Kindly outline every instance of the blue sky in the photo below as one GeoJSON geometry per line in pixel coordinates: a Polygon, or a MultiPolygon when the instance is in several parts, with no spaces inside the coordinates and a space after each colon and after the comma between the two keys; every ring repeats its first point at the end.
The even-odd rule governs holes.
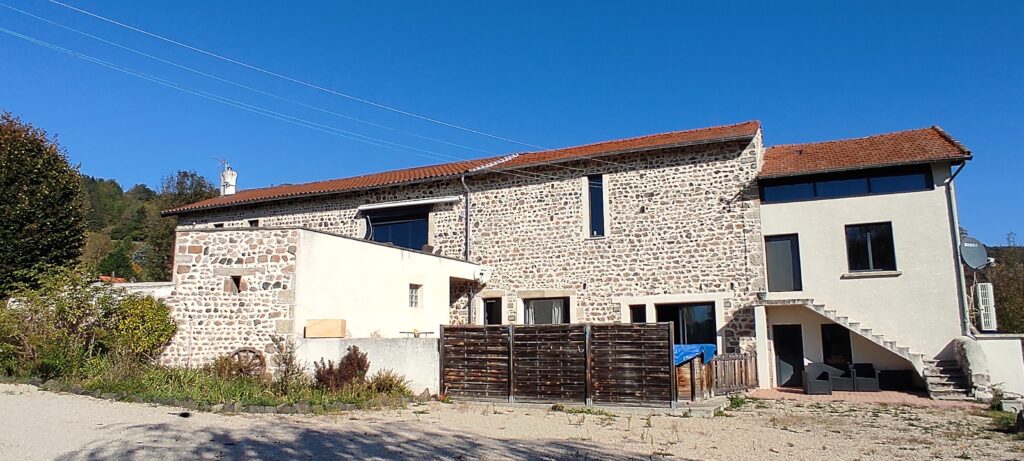
{"type": "MultiPolygon", "coordinates": [[[[813,141],[940,125],[974,151],[975,158],[957,180],[962,224],[988,244],[999,244],[1011,230],[1024,237],[1021,137],[1024,133],[1024,31],[1016,21],[1024,15],[1024,2],[834,2],[749,4],[737,2],[602,3],[598,2],[148,2],[65,0],[71,5],[231,58],[367,100],[534,145],[554,147],[753,119],[762,121],[767,144],[813,141]]],[[[387,127],[372,126],[194,74],[0,7],[0,27],[178,84],[326,126],[428,151],[383,148],[269,118],[153,83],[0,32],[0,107],[54,133],[86,174],[153,186],[177,169],[195,169],[213,178],[220,169],[214,158],[227,158],[238,171],[240,188],[309,181],[523,150],[527,147],[438,125],[292,83],[175,46],[42,0],[0,0],[5,4],[133,49],[283,98],[387,127]],[[437,139],[472,149],[426,140],[406,133],[437,139]]]]}

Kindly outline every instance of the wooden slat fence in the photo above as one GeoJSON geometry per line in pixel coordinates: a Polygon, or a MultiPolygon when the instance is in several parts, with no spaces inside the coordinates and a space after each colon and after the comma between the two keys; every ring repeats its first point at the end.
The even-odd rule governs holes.
{"type": "Polygon", "coordinates": [[[756,353],[742,353],[740,354],[720,354],[704,366],[714,395],[725,395],[731,393],[746,391],[757,386],[756,353]]]}
{"type": "Polygon", "coordinates": [[[566,402],[671,406],[676,400],[675,368],[672,360],[671,345],[673,341],[671,323],[653,324],[570,324],[558,325],[442,326],[440,343],[441,388],[447,395],[478,400],[500,400],[530,402],[566,402]]]}

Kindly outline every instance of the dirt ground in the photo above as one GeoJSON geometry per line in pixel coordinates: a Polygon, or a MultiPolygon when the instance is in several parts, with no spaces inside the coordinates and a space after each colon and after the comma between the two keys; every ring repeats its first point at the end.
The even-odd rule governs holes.
{"type": "Polygon", "coordinates": [[[997,460],[1024,459],[1024,441],[991,429],[991,420],[971,410],[944,410],[861,404],[754,401],[713,419],[608,410],[612,414],[570,414],[546,409],[473,404],[420,404],[405,409],[374,412],[350,412],[331,416],[227,415],[194,412],[188,417],[178,416],[181,410],[169,407],[103,401],[87,397],[46,392],[25,385],[0,385],[0,458],[11,460],[188,459],[454,459],[558,459],[581,460],[610,459],[777,459],[781,460],[958,459],[997,460]]]}

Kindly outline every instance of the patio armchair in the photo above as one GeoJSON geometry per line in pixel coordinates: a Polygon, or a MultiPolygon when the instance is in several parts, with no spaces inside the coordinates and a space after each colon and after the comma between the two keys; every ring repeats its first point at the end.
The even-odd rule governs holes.
{"type": "Polygon", "coordinates": [[[878,375],[878,372],[871,363],[853,363],[854,386],[854,390],[860,392],[876,392],[880,391],[878,375]]]}
{"type": "Polygon", "coordinates": [[[824,369],[825,365],[821,364],[807,364],[803,373],[803,389],[806,395],[832,395],[832,390],[829,377],[829,372],[824,369]]]}
{"type": "Polygon", "coordinates": [[[831,387],[833,391],[855,391],[853,372],[849,369],[844,369],[824,364],[819,364],[828,374],[831,387]]]}

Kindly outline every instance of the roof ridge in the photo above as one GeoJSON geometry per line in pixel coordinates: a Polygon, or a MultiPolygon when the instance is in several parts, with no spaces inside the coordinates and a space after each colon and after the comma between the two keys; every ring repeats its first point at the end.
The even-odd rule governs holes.
{"type": "Polygon", "coordinates": [[[506,162],[515,158],[522,154],[519,153],[514,153],[501,157],[497,158],[493,161],[476,167],[471,168],[466,172],[474,172],[484,170],[506,162]]]}
{"type": "Polygon", "coordinates": [[[837,139],[822,141],[816,141],[800,143],[793,143],[773,145],[768,147],[768,149],[787,147],[817,145],[837,143],[862,140],[882,137],[895,135],[914,132],[924,131],[933,129],[938,127],[934,126],[918,128],[895,131],[870,135],[866,136],[846,138],[837,139]]]}
{"type": "Polygon", "coordinates": [[[625,138],[619,138],[611,140],[600,141],[577,145],[536,151],[529,151],[518,153],[518,155],[541,154],[551,152],[583,148],[605,144],[625,142],[633,141],[651,137],[672,135],[719,129],[730,128],[749,124],[753,124],[760,128],[760,121],[755,119],[731,124],[718,125],[705,127],[670,131],[636,136],[625,138]]]}

